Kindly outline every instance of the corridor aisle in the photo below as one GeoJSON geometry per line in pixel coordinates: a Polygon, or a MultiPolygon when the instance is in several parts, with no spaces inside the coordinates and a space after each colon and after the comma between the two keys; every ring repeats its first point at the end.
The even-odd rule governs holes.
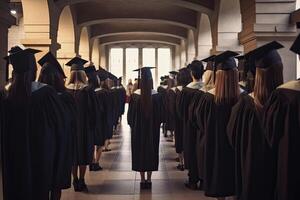
{"type": "Polygon", "coordinates": [[[112,151],[103,153],[103,157],[101,159],[101,165],[105,170],[98,172],[87,172],[86,180],[89,190],[88,194],[74,192],[73,188],[63,192],[62,200],[142,200],[180,200],[184,199],[189,200],[207,200],[212,198],[205,198],[202,191],[193,191],[186,189],[184,185],[187,175],[186,176],[187,171],[183,172],[176,170],[177,162],[175,161],[176,155],[173,143],[169,142],[161,135],[160,154],[160,160],[159,171],[153,173],[153,182],[152,191],[140,191],[140,185],[139,174],[131,170],[131,158],[130,129],[126,122],[126,118],[124,115],[122,125],[119,132],[120,134],[114,137],[111,144],[112,151]]]}

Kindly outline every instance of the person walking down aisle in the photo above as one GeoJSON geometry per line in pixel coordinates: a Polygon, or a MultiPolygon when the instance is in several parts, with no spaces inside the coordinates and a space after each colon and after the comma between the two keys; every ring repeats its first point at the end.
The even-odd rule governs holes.
{"type": "Polygon", "coordinates": [[[104,109],[102,104],[101,103],[102,100],[98,91],[99,86],[100,82],[96,73],[96,69],[94,65],[91,65],[85,68],[84,69],[84,70],[88,79],[88,89],[90,93],[94,93],[95,92],[97,98],[95,98],[96,102],[95,101],[96,106],[95,119],[96,123],[96,127],[94,131],[94,143],[95,147],[93,154],[93,162],[90,164],[89,169],[91,171],[98,171],[102,170],[102,168],[99,163],[103,148],[105,141],[105,137],[103,128],[104,124],[103,123],[104,109]]]}
{"type": "MultiPolygon", "coordinates": [[[[272,150],[276,155],[277,168],[276,173],[275,189],[274,193],[277,200],[294,200],[299,199],[299,189],[300,171],[299,173],[300,165],[299,161],[300,135],[300,78],[286,83],[278,87],[272,94],[267,102],[264,117],[264,126],[266,130],[266,135],[268,142],[272,148],[272,150]]],[[[299,55],[300,53],[300,35],[299,35],[291,48],[293,52],[299,55]]]]}
{"type": "MultiPolygon", "coordinates": [[[[190,120],[190,112],[189,108],[194,101],[194,97],[198,92],[205,93],[199,90],[203,87],[202,79],[203,71],[204,73],[204,68],[201,61],[194,60],[188,67],[192,81],[183,89],[179,98],[179,115],[183,121],[183,136],[184,154],[184,158],[185,168],[188,169],[188,182],[184,184],[188,188],[194,190],[199,189],[198,184],[200,180],[198,172],[197,162],[196,145],[196,139],[197,135],[195,126],[193,124],[190,120]]],[[[200,183],[200,189],[201,187],[202,179],[200,183]]]]}
{"type": "Polygon", "coordinates": [[[75,137],[76,129],[76,107],[74,98],[66,91],[64,78],[66,78],[64,72],[59,63],[53,55],[49,52],[38,61],[42,68],[39,78],[39,82],[52,86],[56,91],[58,95],[62,102],[64,110],[64,122],[66,130],[60,137],[56,146],[59,151],[56,152],[57,156],[56,162],[54,163],[55,173],[53,176],[54,179],[50,199],[53,200],[59,200],[61,197],[61,190],[67,189],[71,187],[71,178],[73,162],[74,141],[75,137]]]}
{"type": "Polygon", "coordinates": [[[128,123],[131,129],[131,137],[132,159],[132,170],[140,172],[141,178],[140,185],[141,189],[151,189],[152,185],[151,178],[152,172],[158,170],[159,160],[159,152],[160,130],[160,126],[163,120],[161,116],[163,111],[162,106],[162,101],[161,97],[153,88],[153,82],[151,70],[151,67],[144,67],[135,71],[140,71],[141,76],[140,79],[140,89],[134,92],[134,93],[129,104],[128,117],[128,123]],[[147,180],[145,174],[147,171],[147,180]]]}
{"type": "Polygon", "coordinates": [[[96,112],[95,114],[97,104],[96,103],[96,96],[95,92],[89,89],[87,83],[87,79],[83,65],[88,62],[78,57],[75,57],[66,64],[66,65],[71,67],[71,73],[69,82],[67,86],[67,90],[74,98],[76,103],[77,115],[77,130],[76,134],[75,155],[75,159],[73,169],[73,184],[75,192],[89,192],[85,181],[86,166],[91,164],[93,160],[94,146],[94,132],[96,128],[96,112]],[[78,174],[78,169],[79,171],[79,177],[78,174]]]}
{"type": "Polygon", "coordinates": [[[34,54],[41,51],[30,49],[23,50],[19,47],[13,47],[10,51],[10,55],[6,58],[13,67],[13,79],[6,98],[3,103],[3,112],[1,117],[3,162],[3,191],[5,200],[15,200],[19,199],[26,200],[31,200],[35,199],[44,200],[49,200],[49,191],[52,190],[56,175],[56,162],[59,157],[60,151],[55,146],[60,143],[60,140],[65,132],[64,117],[64,109],[61,101],[55,90],[47,85],[39,82],[35,82],[37,69],[36,62],[34,54]]]}
{"type": "Polygon", "coordinates": [[[265,105],[271,94],[283,81],[283,67],[280,55],[276,50],[284,47],[276,42],[271,42],[248,53],[251,57],[255,65],[252,66],[256,68],[256,75],[255,79],[254,92],[248,95],[244,95],[233,108],[227,129],[228,137],[231,144],[235,152],[236,188],[236,194],[238,199],[247,200],[257,199],[258,200],[269,200],[273,199],[273,190],[275,178],[274,167],[275,166],[274,159],[265,137],[265,130],[263,126],[263,112],[265,108],[265,105]]]}
{"type": "Polygon", "coordinates": [[[239,55],[236,53],[231,51],[227,51],[215,57],[216,72],[216,77],[215,88],[207,92],[201,99],[197,109],[198,110],[197,121],[200,130],[203,130],[205,141],[205,156],[204,161],[205,165],[204,178],[204,190],[206,196],[213,197],[224,200],[226,197],[235,195],[235,181],[234,174],[235,176],[234,161],[234,152],[229,143],[227,138],[226,129],[229,119],[232,107],[236,104],[240,97],[242,92],[238,84],[239,79],[238,72],[234,56],[239,55]]]}

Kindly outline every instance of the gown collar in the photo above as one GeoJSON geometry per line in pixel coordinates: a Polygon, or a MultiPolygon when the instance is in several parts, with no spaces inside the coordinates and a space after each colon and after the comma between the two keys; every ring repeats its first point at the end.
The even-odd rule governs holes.
{"type": "Polygon", "coordinates": [[[32,82],[31,87],[31,91],[34,92],[38,90],[47,85],[47,84],[42,83],[38,82],[32,82]]]}
{"type": "MultiPolygon", "coordinates": [[[[138,95],[141,95],[141,90],[139,89],[134,92],[134,93],[138,95]]],[[[151,94],[152,95],[157,94],[157,91],[152,89],[151,94]]]]}
{"type": "Polygon", "coordinates": [[[189,83],[186,87],[188,88],[195,89],[201,89],[203,87],[203,83],[199,81],[197,82],[193,82],[189,83]]]}
{"type": "Polygon", "coordinates": [[[295,80],[288,82],[279,86],[278,89],[288,89],[298,91],[300,91],[300,80],[295,80]]]}

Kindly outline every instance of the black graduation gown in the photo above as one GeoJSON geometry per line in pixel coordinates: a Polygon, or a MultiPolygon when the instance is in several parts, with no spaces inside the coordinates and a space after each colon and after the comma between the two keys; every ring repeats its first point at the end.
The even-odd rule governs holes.
{"type": "Polygon", "coordinates": [[[166,105],[167,111],[166,126],[166,130],[173,131],[175,130],[176,118],[176,88],[174,89],[168,89],[166,95],[167,101],[168,103],[166,105]]]}
{"type": "Polygon", "coordinates": [[[119,89],[119,93],[120,97],[119,99],[120,103],[120,118],[125,112],[126,96],[126,90],[122,85],[119,89]]]}
{"type": "Polygon", "coordinates": [[[189,146],[190,150],[190,158],[191,160],[195,160],[198,162],[192,162],[193,164],[194,170],[197,170],[197,174],[196,174],[200,180],[204,180],[204,152],[205,154],[204,148],[205,144],[204,146],[205,141],[204,136],[203,129],[200,129],[197,122],[198,122],[198,106],[201,99],[205,93],[201,90],[197,90],[199,91],[196,91],[189,107],[189,123],[191,128],[190,131],[190,142],[189,146]]]}
{"type": "Polygon", "coordinates": [[[58,140],[57,147],[59,151],[56,152],[55,170],[53,188],[58,189],[66,189],[71,187],[71,174],[72,168],[74,161],[74,154],[76,126],[76,116],[77,114],[75,101],[73,97],[67,92],[59,93],[58,94],[63,106],[63,112],[64,116],[63,120],[65,127],[65,131],[58,140]]]}
{"type": "Polygon", "coordinates": [[[176,119],[175,128],[175,133],[174,131],[175,139],[175,143],[176,153],[182,153],[183,151],[183,122],[182,117],[181,119],[179,112],[180,114],[179,108],[180,110],[179,104],[181,95],[181,91],[177,86],[176,91],[176,99],[175,103],[176,111],[175,121],[176,119]]]}
{"type": "Polygon", "coordinates": [[[163,120],[161,116],[162,116],[162,100],[160,94],[153,94],[152,96],[153,110],[151,120],[145,120],[141,111],[141,99],[139,94],[134,93],[131,99],[129,104],[128,117],[128,123],[131,128],[131,138],[132,160],[132,170],[141,172],[150,171],[157,171],[159,162],[159,152],[160,130],[160,126],[163,120]]]}
{"type": "Polygon", "coordinates": [[[93,158],[94,148],[94,136],[96,128],[96,121],[97,117],[96,113],[97,109],[97,97],[95,91],[91,90],[87,87],[83,87],[79,89],[73,88],[71,84],[71,86],[67,86],[67,91],[74,97],[76,105],[77,113],[77,125],[76,140],[75,153],[74,151],[75,157],[74,164],[75,166],[80,165],[88,165],[92,162],[93,158]]]}
{"type": "MultiPolygon", "coordinates": [[[[264,118],[265,118],[264,125],[266,129],[266,136],[271,146],[274,153],[276,153],[277,159],[277,178],[275,192],[275,200],[294,200],[299,199],[300,165],[299,159],[300,147],[300,91],[284,88],[280,88],[274,91],[265,107],[266,106],[264,118]]],[[[298,90],[299,88],[299,82],[298,84],[298,90]]]]}
{"type": "Polygon", "coordinates": [[[56,92],[50,87],[46,85],[34,82],[30,100],[26,105],[21,105],[8,99],[4,101],[2,121],[2,135],[3,165],[3,171],[4,199],[9,200],[24,199],[22,200],[44,199],[48,199],[49,190],[51,190],[53,185],[53,177],[55,174],[54,167],[57,151],[58,140],[65,131],[63,123],[63,108],[60,100],[56,92]]]}
{"type": "MultiPolygon", "coordinates": [[[[166,123],[168,115],[167,110],[167,103],[168,105],[167,96],[167,89],[162,86],[159,86],[157,90],[157,92],[161,95],[162,101],[162,109],[165,111],[161,114],[163,114],[164,123],[166,123]]],[[[165,131],[165,126],[164,129],[165,131]]]]}
{"type": "Polygon", "coordinates": [[[119,94],[119,90],[117,88],[113,88],[109,91],[113,94],[110,95],[112,95],[112,99],[111,100],[113,104],[113,125],[116,126],[118,125],[118,121],[120,112],[120,103],[119,99],[120,95],[119,94]]]}
{"type": "Polygon", "coordinates": [[[107,135],[110,129],[109,128],[109,124],[111,128],[111,131],[109,132],[112,132],[112,122],[109,123],[109,116],[111,115],[111,111],[109,105],[107,105],[108,103],[108,97],[106,89],[98,88],[95,90],[97,97],[97,105],[98,103],[97,110],[97,114],[98,118],[97,119],[97,126],[94,137],[94,144],[98,146],[104,146],[105,142],[105,141],[109,136],[107,135]]]}
{"type": "Polygon", "coordinates": [[[237,104],[233,107],[227,129],[228,139],[235,152],[235,166],[236,194],[239,200],[251,200],[255,199],[260,200],[268,200],[272,199],[272,191],[275,174],[274,173],[274,165],[275,167],[274,159],[271,153],[265,137],[264,129],[262,125],[262,110],[257,110],[253,97],[244,94],[237,104]]]}
{"type": "Polygon", "coordinates": [[[106,125],[107,130],[105,133],[105,139],[111,139],[113,135],[114,117],[114,105],[115,107],[114,100],[114,93],[109,89],[102,89],[101,91],[102,95],[104,98],[103,104],[105,105],[104,107],[104,111],[106,115],[107,123],[107,127],[106,125]]]}
{"type": "Polygon", "coordinates": [[[231,112],[232,106],[228,105],[222,104],[217,105],[214,100],[214,95],[210,93],[205,93],[201,99],[199,104],[198,113],[201,115],[197,117],[200,121],[198,123],[199,128],[203,130],[205,141],[205,158],[204,187],[205,195],[212,197],[222,197],[231,196],[235,194],[235,181],[234,174],[235,176],[234,159],[234,152],[229,143],[226,132],[227,125],[231,112]]]}
{"type": "Polygon", "coordinates": [[[200,88],[194,89],[195,88],[184,87],[180,94],[178,98],[178,116],[181,117],[183,124],[183,139],[184,159],[185,169],[189,169],[190,165],[190,161],[191,162],[195,163],[196,161],[191,153],[192,152],[194,151],[190,144],[192,141],[190,140],[196,141],[196,131],[195,127],[191,126],[189,119],[189,107],[192,102],[194,96],[196,92],[198,92],[200,88]],[[191,155],[193,159],[190,158],[191,155]]]}

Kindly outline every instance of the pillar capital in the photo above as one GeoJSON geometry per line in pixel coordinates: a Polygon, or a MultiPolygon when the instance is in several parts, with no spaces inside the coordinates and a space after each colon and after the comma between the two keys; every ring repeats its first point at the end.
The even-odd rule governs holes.
{"type": "Polygon", "coordinates": [[[0,4],[0,22],[1,26],[6,26],[4,27],[8,28],[16,23],[16,18],[11,15],[9,9],[8,4],[9,3],[5,1],[1,1],[0,4]]]}

